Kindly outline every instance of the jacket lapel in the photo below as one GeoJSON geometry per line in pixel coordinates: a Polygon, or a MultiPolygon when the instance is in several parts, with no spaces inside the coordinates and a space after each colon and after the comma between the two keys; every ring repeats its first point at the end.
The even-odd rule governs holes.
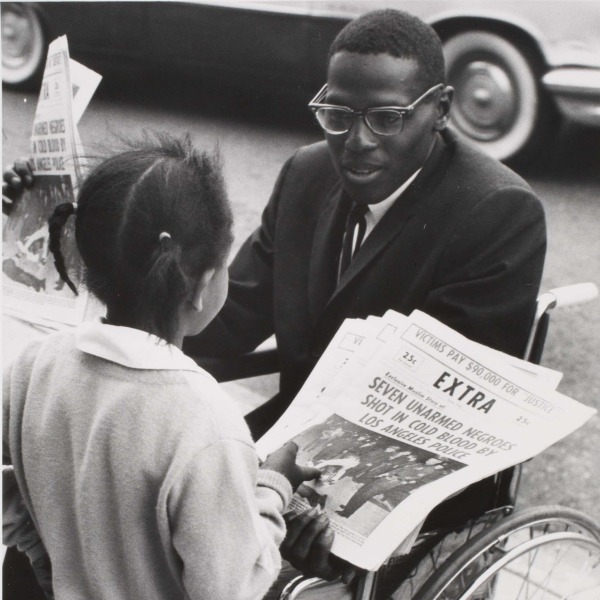
{"type": "Polygon", "coordinates": [[[323,210],[318,219],[314,233],[309,270],[308,287],[310,313],[314,320],[334,292],[337,282],[339,255],[346,218],[349,211],[350,202],[342,192],[341,183],[337,182],[326,197],[323,210]]]}

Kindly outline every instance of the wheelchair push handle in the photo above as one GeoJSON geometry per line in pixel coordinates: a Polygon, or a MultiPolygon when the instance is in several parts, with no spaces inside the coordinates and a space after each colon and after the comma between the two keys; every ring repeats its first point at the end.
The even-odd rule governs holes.
{"type": "Polygon", "coordinates": [[[598,297],[598,288],[593,282],[586,282],[564,286],[547,291],[540,295],[537,300],[536,321],[540,319],[548,310],[558,307],[564,307],[582,304],[593,300],[598,297]]]}
{"type": "Polygon", "coordinates": [[[565,286],[549,290],[547,294],[552,295],[555,301],[552,307],[562,307],[576,305],[586,303],[597,298],[599,293],[596,285],[591,282],[582,283],[565,286]]]}
{"type": "Polygon", "coordinates": [[[547,315],[545,318],[545,326],[543,317],[548,311],[557,307],[564,307],[582,304],[593,300],[598,297],[598,288],[593,282],[586,282],[555,288],[546,292],[541,294],[538,298],[534,320],[529,335],[523,358],[537,363],[540,359],[547,328],[547,315]]]}

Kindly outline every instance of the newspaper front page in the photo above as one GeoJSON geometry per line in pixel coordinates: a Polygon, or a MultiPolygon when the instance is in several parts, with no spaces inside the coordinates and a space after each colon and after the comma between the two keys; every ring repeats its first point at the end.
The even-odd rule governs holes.
{"type": "MultiPolygon", "coordinates": [[[[57,204],[74,201],[77,186],[84,174],[85,165],[81,159],[81,143],[76,125],[101,79],[99,75],[70,59],[66,37],[62,36],[50,44],[32,131],[30,159],[35,177],[35,184],[16,204],[3,229],[3,304],[5,313],[41,325],[75,324],[82,321],[88,298],[84,291],[77,297],[59,277],[48,249],[48,219],[57,204]]],[[[70,277],[78,288],[82,273],[82,265],[76,247],[72,219],[64,229],[61,246],[70,277]]]]}
{"type": "Polygon", "coordinates": [[[415,531],[434,507],[470,484],[530,458],[582,425],[595,411],[555,391],[561,375],[474,343],[418,310],[408,318],[391,311],[380,319],[348,320],[341,327],[296,399],[280,420],[256,445],[263,457],[291,439],[299,445],[298,461],[321,468],[321,480],[300,485],[290,508],[298,513],[313,505],[327,513],[336,536],[331,550],[343,559],[368,570],[376,570],[398,547],[408,550],[415,531]]]}

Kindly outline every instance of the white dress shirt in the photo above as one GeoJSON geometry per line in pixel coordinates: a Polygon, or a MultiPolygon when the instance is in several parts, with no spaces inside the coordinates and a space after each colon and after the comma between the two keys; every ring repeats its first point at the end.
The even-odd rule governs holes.
{"type": "MultiPolygon", "coordinates": [[[[366,228],[362,243],[363,244],[367,237],[373,230],[377,224],[396,201],[408,187],[417,176],[422,169],[417,169],[404,183],[385,199],[377,203],[369,204],[367,212],[365,214],[366,228]]],[[[358,231],[357,226],[354,231],[353,252],[355,251],[356,238],[358,231]]]]}

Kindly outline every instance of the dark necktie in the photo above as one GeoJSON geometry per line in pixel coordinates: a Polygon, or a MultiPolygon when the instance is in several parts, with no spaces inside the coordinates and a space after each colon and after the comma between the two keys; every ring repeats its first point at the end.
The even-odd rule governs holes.
{"type": "Polygon", "coordinates": [[[366,229],[366,223],[365,214],[369,209],[367,204],[353,204],[347,219],[340,262],[340,277],[348,267],[353,257],[356,253],[362,243],[366,229]],[[354,233],[358,226],[355,245],[354,242],[354,233]]]}

